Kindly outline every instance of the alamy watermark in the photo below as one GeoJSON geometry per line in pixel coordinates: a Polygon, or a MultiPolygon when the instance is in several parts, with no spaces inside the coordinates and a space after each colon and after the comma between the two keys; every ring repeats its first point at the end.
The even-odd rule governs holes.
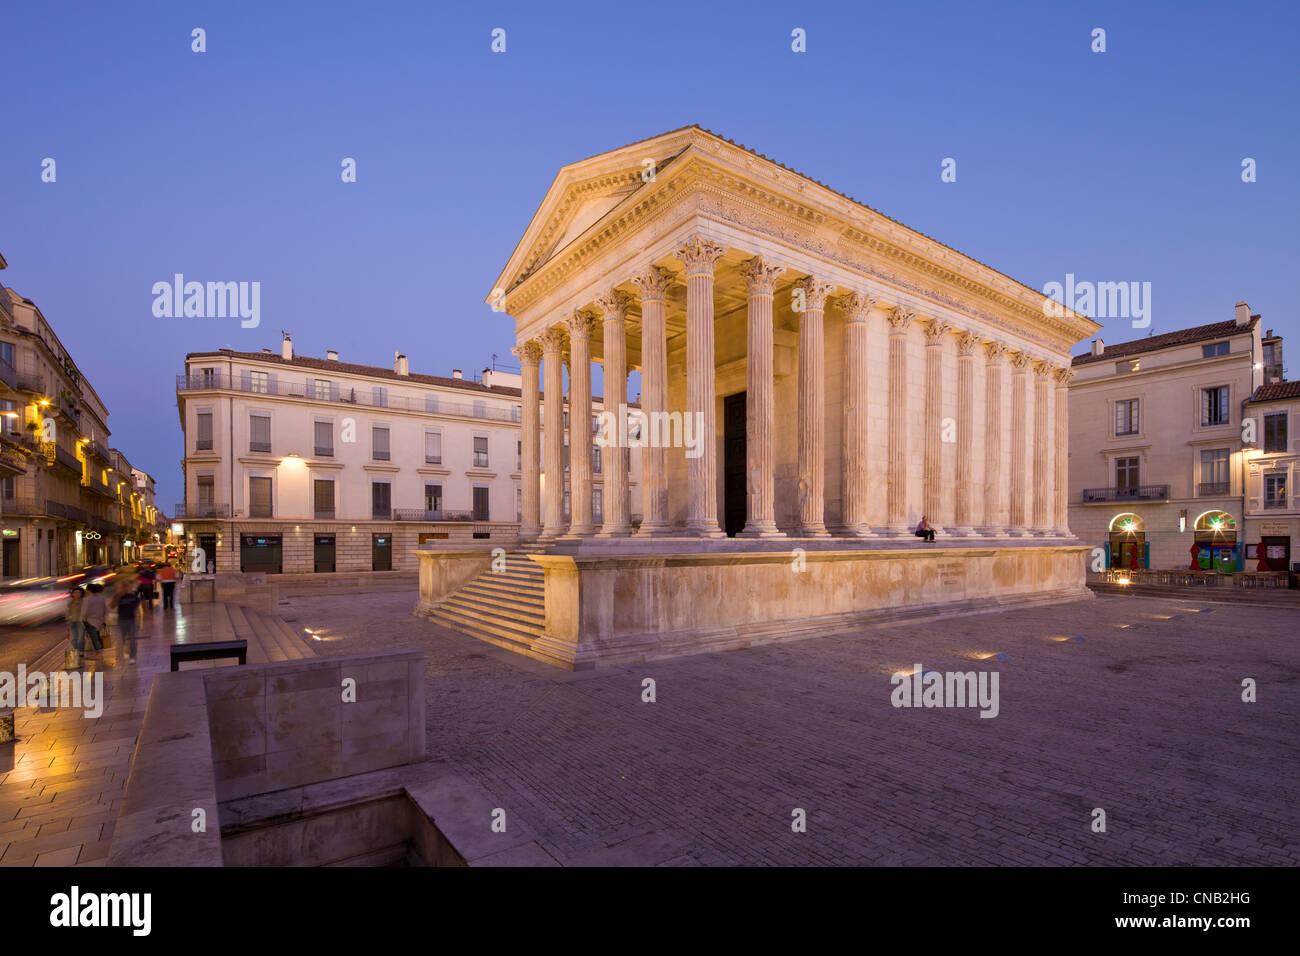
{"type": "Polygon", "coordinates": [[[1073,273],[1067,273],[1064,283],[1048,282],[1043,288],[1043,293],[1050,300],[1043,303],[1043,314],[1054,317],[1064,317],[1066,307],[1094,319],[1113,318],[1131,318],[1133,328],[1145,328],[1151,325],[1151,282],[1106,282],[1076,281],[1073,273]]]}
{"type": "Polygon", "coordinates": [[[171,282],[160,281],[153,284],[152,293],[155,297],[152,308],[154,316],[160,318],[216,318],[239,317],[243,328],[256,328],[260,323],[260,281],[210,282],[185,281],[183,274],[176,273],[171,282]]]}
{"type": "Polygon", "coordinates": [[[19,664],[16,672],[0,672],[0,708],[35,707],[43,708],[56,707],[82,709],[85,717],[95,719],[103,714],[103,673],[61,672],[48,675],[40,671],[28,671],[25,664],[19,664]]]}
{"type": "Polygon", "coordinates": [[[602,411],[597,416],[597,434],[594,443],[599,447],[629,448],[634,447],[667,448],[684,448],[686,458],[698,458],[702,454],[705,426],[703,412],[645,412],[639,409],[629,409],[626,404],[620,404],[618,415],[611,411],[602,411]]]}
{"type": "Polygon", "coordinates": [[[999,672],[949,672],[925,671],[918,662],[911,672],[901,671],[892,675],[891,682],[895,688],[891,694],[891,703],[894,708],[980,707],[980,718],[995,718],[999,712],[999,672]]]}

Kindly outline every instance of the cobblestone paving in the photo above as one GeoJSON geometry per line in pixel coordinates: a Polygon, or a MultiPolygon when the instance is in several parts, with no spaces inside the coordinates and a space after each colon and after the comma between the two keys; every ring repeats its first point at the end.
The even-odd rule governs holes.
{"type": "Polygon", "coordinates": [[[296,599],[283,611],[301,626],[323,629],[322,654],[415,647],[427,654],[429,750],[483,786],[561,863],[718,864],[1300,864],[1300,657],[1296,611],[1124,596],[864,630],[856,634],[680,658],[629,668],[570,674],[410,617],[411,595],[373,594],[296,599]],[[987,720],[974,709],[895,709],[889,674],[917,663],[938,671],[999,671],[1000,714],[987,720]],[[1258,703],[1243,703],[1241,681],[1248,676],[1258,682],[1258,703]],[[792,809],[807,810],[807,833],[791,832],[792,809]],[[657,703],[642,703],[642,678],[656,680],[657,703]],[[1092,833],[1093,808],[1106,810],[1107,833],[1092,833]]]}

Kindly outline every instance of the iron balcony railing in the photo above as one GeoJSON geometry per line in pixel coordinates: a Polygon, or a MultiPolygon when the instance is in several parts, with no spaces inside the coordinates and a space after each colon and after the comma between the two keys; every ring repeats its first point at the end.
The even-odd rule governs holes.
{"type": "Polygon", "coordinates": [[[314,518],[320,520],[331,520],[335,519],[335,508],[318,508],[320,507],[314,509],[314,518]]]}
{"type": "Polygon", "coordinates": [[[224,518],[230,517],[230,504],[200,502],[196,504],[179,503],[174,506],[174,516],[179,519],[201,519],[224,518]]]}
{"type": "Polygon", "coordinates": [[[13,366],[6,360],[0,358],[0,383],[3,383],[9,390],[16,390],[17,380],[17,373],[13,366]]]}
{"type": "Polygon", "coordinates": [[[428,401],[432,396],[409,397],[389,395],[386,388],[377,396],[369,386],[356,387],[333,381],[330,396],[326,398],[314,388],[308,390],[306,380],[287,380],[277,376],[274,381],[249,380],[219,372],[207,376],[201,374],[179,375],[175,378],[177,391],[224,390],[299,398],[331,404],[360,405],[441,415],[519,423],[520,417],[513,405],[505,407],[484,402],[458,403],[439,398],[433,402],[428,401]]]}
{"type": "Polygon", "coordinates": [[[1221,496],[1229,494],[1230,488],[1230,482],[1225,481],[1223,482],[1202,482],[1197,485],[1198,496],[1221,496]]]}
{"type": "Polygon", "coordinates": [[[1274,498],[1265,498],[1262,506],[1266,509],[1287,509],[1287,497],[1276,497],[1274,498]]]}
{"type": "Polygon", "coordinates": [[[399,521],[444,522],[463,522],[488,520],[486,516],[480,516],[471,511],[455,511],[442,509],[436,510],[414,509],[394,509],[392,513],[392,520],[399,521]]]}
{"type": "Polygon", "coordinates": [[[1118,488],[1098,488],[1084,489],[1082,495],[1082,502],[1106,502],[1140,500],[1164,500],[1169,498],[1169,484],[1160,484],[1158,485],[1143,485],[1118,488]]]}

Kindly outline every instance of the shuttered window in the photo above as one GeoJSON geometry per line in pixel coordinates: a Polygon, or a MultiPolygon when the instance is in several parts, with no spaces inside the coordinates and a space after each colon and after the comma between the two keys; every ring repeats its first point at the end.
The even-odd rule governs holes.
{"type": "Polygon", "coordinates": [[[374,460],[390,460],[389,429],[384,426],[373,426],[372,431],[372,456],[374,460]]]}
{"type": "Polygon", "coordinates": [[[271,477],[250,477],[249,482],[249,516],[255,518],[268,518],[272,517],[271,477]]]}
{"type": "Polygon", "coordinates": [[[197,423],[196,450],[211,450],[213,446],[213,417],[211,412],[198,412],[197,417],[197,423]]]}
{"type": "Polygon", "coordinates": [[[316,421],[314,425],[314,454],[319,457],[332,457],[334,453],[332,422],[316,421]]]}
{"type": "Polygon", "coordinates": [[[250,417],[250,451],[269,453],[271,449],[271,416],[254,414],[250,417]]]}

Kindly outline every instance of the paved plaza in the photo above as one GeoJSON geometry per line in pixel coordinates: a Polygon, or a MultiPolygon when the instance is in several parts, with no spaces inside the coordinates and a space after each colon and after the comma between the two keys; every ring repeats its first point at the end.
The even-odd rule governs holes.
{"type": "Polygon", "coordinates": [[[871,629],[852,634],[679,658],[626,668],[569,674],[409,616],[409,595],[371,595],[295,599],[281,611],[326,638],[315,645],[322,655],[414,647],[427,654],[429,757],[448,761],[496,797],[512,825],[525,827],[562,864],[909,864],[1294,865],[1300,862],[1300,758],[1297,611],[1135,597],[1115,597],[871,629]],[[891,707],[891,674],[919,663],[937,671],[998,671],[1001,709],[991,720],[975,709],[908,709],[891,707]],[[1258,703],[1242,702],[1242,679],[1257,681],[1258,703]],[[807,811],[807,832],[791,832],[794,809],[807,811]],[[656,702],[642,702],[642,680],[655,680],[656,702]],[[1092,832],[1095,807],[1106,813],[1106,833],[1092,832]]]}

